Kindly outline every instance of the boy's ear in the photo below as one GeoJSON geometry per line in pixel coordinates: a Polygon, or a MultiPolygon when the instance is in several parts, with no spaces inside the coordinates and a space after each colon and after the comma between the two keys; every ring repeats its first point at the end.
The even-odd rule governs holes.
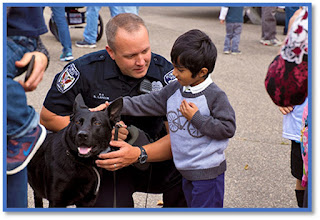
{"type": "Polygon", "coordinates": [[[200,70],[199,75],[199,77],[205,77],[208,73],[208,69],[204,67],[200,70]]]}

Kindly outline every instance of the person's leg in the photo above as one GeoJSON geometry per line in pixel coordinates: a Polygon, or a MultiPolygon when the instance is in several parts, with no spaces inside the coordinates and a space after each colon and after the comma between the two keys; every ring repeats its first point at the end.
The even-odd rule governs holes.
{"type": "Polygon", "coordinates": [[[231,23],[227,23],[225,24],[226,28],[226,34],[224,44],[224,50],[223,48],[224,53],[230,53],[231,49],[231,45],[232,31],[232,25],[231,23]]]}
{"type": "Polygon", "coordinates": [[[197,208],[223,208],[224,192],[224,173],[213,179],[208,180],[192,181],[193,188],[192,193],[192,198],[191,205],[188,207],[197,208]]]}
{"type": "Polygon", "coordinates": [[[276,7],[261,7],[261,11],[262,27],[262,38],[265,40],[270,40],[275,39],[276,33],[276,22],[275,15],[276,7]]]}
{"type": "Polygon", "coordinates": [[[234,23],[233,28],[232,46],[232,52],[239,52],[239,48],[240,38],[242,30],[242,23],[234,23]]]}
{"type": "Polygon", "coordinates": [[[20,60],[25,53],[35,50],[37,44],[35,39],[15,36],[16,37],[7,37],[7,70],[7,134],[7,206],[11,208],[18,207],[27,207],[27,170],[25,167],[42,142],[45,136],[44,132],[40,141],[38,127],[39,118],[32,107],[27,105],[27,103],[24,89],[14,78],[22,74],[22,70],[15,68],[15,61],[20,60]],[[29,136],[30,130],[33,135],[35,129],[36,131],[34,136],[29,136]],[[29,140],[25,142],[21,141],[27,139],[29,140]]]}
{"type": "Polygon", "coordinates": [[[121,13],[132,13],[138,15],[139,9],[139,7],[137,6],[110,6],[109,8],[111,16],[112,17],[113,17],[121,13]]]}
{"type": "Polygon", "coordinates": [[[86,10],[86,21],[87,23],[84,32],[83,36],[85,41],[92,44],[93,42],[95,45],[97,37],[98,24],[99,12],[101,8],[101,6],[88,6],[86,10]]]}
{"type": "Polygon", "coordinates": [[[57,26],[59,35],[59,39],[63,47],[62,53],[67,54],[69,53],[72,54],[72,47],[70,35],[69,28],[65,15],[65,7],[51,7],[51,8],[53,14],[53,18],[57,26]]]}
{"type": "Polygon", "coordinates": [[[301,186],[301,184],[303,173],[303,162],[302,158],[301,153],[300,143],[299,143],[295,141],[291,141],[291,174],[296,178],[295,193],[298,206],[299,207],[303,207],[304,198],[305,188],[301,186]]]}
{"type": "Polygon", "coordinates": [[[20,60],[26,52],[30,52],[35,50],[36,46],[36,40],[24,37],[8,37],[7,42],[7,104],[7,135],[9,139],[14,138],[18,138],[23,136],[30,130],[37,126],[37,118],[36,113],[33,107],[27,105],[27,101],[25,92],[21,84],[13,79],[22,74],[21,70],[16,68],[15,61],[20,60]]]}
{"type": "Polygon", "coordinates": [[[7,208],[27,208],[28,206],[27,184],[28,180],[27,179],[27,168],[24,168],[23,170],[13,175],[7,175],[7,208]]]}
{"type": "Polygon", "coordinates": [[[134,185],[132,179],[133,172],[133,168],[134,167],[131,166],[118,170],[114,172],[103,170],[101,177],[101,184],[96,203],[95,203],[94,207],[134,207],[134,203],[133,200],[132,195],[134,191],[134,185]],[[116,197],[114,197],[115,195],[116,193],[116,197]]]}

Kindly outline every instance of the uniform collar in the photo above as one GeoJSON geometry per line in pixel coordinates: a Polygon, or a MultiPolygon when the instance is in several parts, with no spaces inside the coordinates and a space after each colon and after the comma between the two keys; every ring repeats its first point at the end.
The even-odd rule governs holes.
{"type": "Polygon", "coordinates": [[[203,91],[204,90],[213,82],[211,78],[211,75],[209,75],[203,82],[195,86],[183,86],[183,91],[186,92],[191,92],[192,94],[196,94],[203,91]]]}

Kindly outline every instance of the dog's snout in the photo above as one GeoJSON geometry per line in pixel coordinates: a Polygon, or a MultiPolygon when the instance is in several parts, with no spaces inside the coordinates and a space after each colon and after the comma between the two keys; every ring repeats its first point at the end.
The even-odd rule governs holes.
{"type": "Polygon", "coordinates": [[[83,141],[87,140],[88,138],[88,133],[84,131],[79,131],[78,134],[78,138],[83,141]]]}

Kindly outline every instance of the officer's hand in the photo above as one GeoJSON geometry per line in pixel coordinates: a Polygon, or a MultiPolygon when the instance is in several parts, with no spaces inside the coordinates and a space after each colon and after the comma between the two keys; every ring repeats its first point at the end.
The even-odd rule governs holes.
{"type": "Polygon", "coordinates": [[[21,68],[22,68],[29,64],[29,63],[31,59],[32,55],[35,55],[35,60],[33,69],[31,74],[29,78],[26,82],[24,82],[20,80],[19,82],[22,86],[26,92],[35,90],[42,79],[48,63],[48,59],[46,55],[40,52],[36,51],[32,52],[25,53],[21,60],[15,62],[16,67],[21,68]]]}
{"type": "Polygon", "coordinates": [[[95,161],[98,167],[100,167],[110,171],[114,171],[130,165],[136,162],[140,154],[140,150],[138,147],[134,147],[131,145],[123,141],[111,141],[110,144],[111,146],[120,148],[118,149],[120,150],[110,152],[105,154],[100,154],[99,157],[102,160],[97,160],[95,161]]]}
{"type": "MultiPolygon", "coordinates": [[[[118,131],[118,140],[124,141],[125,140],[126,140],[129,133],[129,131],[127,129],[127,125],[125,125],[123,121],[119,121],[121,122],[116,123],[120,125],[120,127],[118,131]]],[[[115,128],[113,128],[112,133],[112,140],[114,140],[115,128]]]]}
{"type": "Polygon", "coordinates": [[[98,111],[101,111],[107,108],[110,104],[107,100],[106,102],[94,108],[90,108],[88,109],[92,112],[98,111]]]}

